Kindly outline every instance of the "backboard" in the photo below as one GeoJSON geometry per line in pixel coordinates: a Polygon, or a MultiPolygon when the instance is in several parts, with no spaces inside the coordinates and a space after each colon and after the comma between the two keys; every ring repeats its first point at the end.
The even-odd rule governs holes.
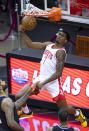
{"type": "MultiPolygon", "coordinates": [[[[89,0],[81,1],[83,0],[50,0],[52,1],[48,0],[32,0],[32,1],[30,0],[30,4],[31,3],[37,7],[41,9],[48,10],[52,8],[53,7],[58,7],[62,9],[62,19],[65,20],[72,22],[75,22],[85,24],[89,24],[89,0]]],[[[21,12],[25,12],[23,11],[26,10],[26,7],[29,0],[21,0],[21,12]]]]}

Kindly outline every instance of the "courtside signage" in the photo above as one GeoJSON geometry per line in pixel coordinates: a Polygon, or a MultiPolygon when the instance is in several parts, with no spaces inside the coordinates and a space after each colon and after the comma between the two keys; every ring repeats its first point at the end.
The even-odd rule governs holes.
{"type": "MultiPolygon", "coordinates": [[[[50,117],[46,115],[47,116],[43,115],[38,115],[34,114],[32,117],[26,118],[21,118],[20,121],[20,125],[27,131],[46,131],[48,127],[49,129],[50,125],[51,127],[55,125],[58,125],[59,123],[59,122],[58,118],[54,117],[56,118],[52,117],[50,117]]],[[[75,129],[77,129],[79,131],[89,131],[89,127],[84,128],[77,122],[68,121],[68,125],[75,129]]]]}
{"type": "MultiPolygon", "coordinates": [[[[72,68],[64,67],[64,70],[62,76],[62,85],[67,101],[69,105],[77,106],[85,108],[89,108],[89,71],[76,69],[77,68],[72,68]]],[[[10,58],[10,68],[11,74],[10,72],[11,77],[11,81],[10,79],[11,85],[11,92],[12,94],[16,94],[25,84],[29,82],[32,83],[37,76],[39,75],[40,63],[38,62],[36,62],[25,60],[14,58],[10,58]],[[15,73],[16,70],[16,75],[15,73]],[[18,81],[17,79],[18,76],[18,81]],[[16,76],[16,80],[15,78],[16,76]]],[[[51,97],[49,93],[47,91],[43,91],[43,92],[37,95],[31,96],[31,98],[33,98],[48,101],[53,102],[51,97]]]]}
{"type": "Polygon", "coordinates": [[[28,72],[24,70],[23,70],[20,68],[17,69],[13,68],[12,71],[12,76],[13,80],[19,84],[22,84],[27,82],[28,80],[28,72]]]}

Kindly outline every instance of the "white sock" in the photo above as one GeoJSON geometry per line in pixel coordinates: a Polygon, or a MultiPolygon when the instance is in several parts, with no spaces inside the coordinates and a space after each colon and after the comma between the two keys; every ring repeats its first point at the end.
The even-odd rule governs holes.
{"type": "Polygon", "coordinates": [[[22,107],[22,111],[27,114],[29,113],[29,109],[27,105],[24,107],[22,107]]]}
{"type": "Polygon", "coordinates": [[[80,113],[77,109],[75,115],[75,116],[79,116],[80,113]]]}

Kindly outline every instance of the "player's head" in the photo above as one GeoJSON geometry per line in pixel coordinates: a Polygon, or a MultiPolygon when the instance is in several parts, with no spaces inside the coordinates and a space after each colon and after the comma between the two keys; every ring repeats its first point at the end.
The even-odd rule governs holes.
{"type": "Polygon", "coordinates": [[[66,122],[68,118],[68,111],[65,109],[60,109],[58,113],[58,117],[61,122],[66,122]]]}
{"type": "Polygon", "coordinates": [[[5,81],[0,80],[0,93],[2,93],[2,91],[5,91],[7,87],[7,85],[5,81]]]}
{"type": "Polygon", "coordinates": [[[58,44],[62,44],[63,45],[69,41],[70,40],[70,36],[68,32],[64,31],[63,29],[59,29],[58,33],[56,34],[57,38],[56,36],[56,41],[58,44]]]}

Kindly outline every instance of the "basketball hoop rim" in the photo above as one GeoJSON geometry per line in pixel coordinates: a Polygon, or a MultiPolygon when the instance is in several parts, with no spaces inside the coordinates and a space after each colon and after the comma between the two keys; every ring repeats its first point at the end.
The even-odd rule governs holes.
{"type": "MultiPolygon", "coordinates": [[[[55,15],[55,13],[57,13],[59,8],[60,9],[60,8],[54,7],[52,9],[49,10],[43,10],[44,13],[46,13],[46,14],[36,14],[33,11],[35,10],[32,11],[33,12],[33,14],[31,13],[31,11],[24,11],[24,14],[25,16],[33,16],[33,17],[43,17],[43,16],[47,16],[50,17],[52,16],[55,15]],[[47,14],[48,13],[48,14],[47,14]]],[[[56,14],[59,15],[59,14],[56,14]]],[[[38,11],[39,12],[39,11],[38,11]]],[[[61,14],[60,14],[61,15],[61,14]]]]}

